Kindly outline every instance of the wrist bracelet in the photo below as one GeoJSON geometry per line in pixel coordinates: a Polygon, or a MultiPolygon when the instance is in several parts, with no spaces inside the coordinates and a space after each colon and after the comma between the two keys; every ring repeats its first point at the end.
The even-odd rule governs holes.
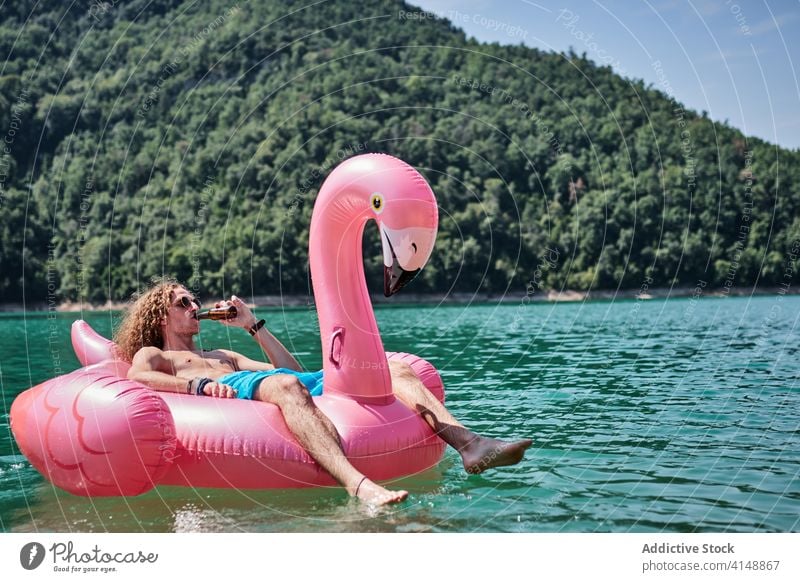
{"type": "Polygon", "coordinates": [[[265,324],[266,323],[264,319],[261,319],[251,326],[248,331],[251,336],[255,336],[256,334],[265,324]]]}
{"type": "Polygon", "coordinates": [[[194,378],[197,380],[197,384],[195,394],[199,396],[205,396],[203,389],[207,384],[213,382],[213,380],[209,378],[194,378]]]}

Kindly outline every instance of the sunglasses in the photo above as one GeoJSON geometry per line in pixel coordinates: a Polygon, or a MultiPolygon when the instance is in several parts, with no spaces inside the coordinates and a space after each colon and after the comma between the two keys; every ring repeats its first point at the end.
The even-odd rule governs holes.
{"type": "Polygon", "coordinates": [[[174,306],[179,306],[187,309],[191,307],[192,303],[196,304],[197,308],[201,310],[201,302],[197,299],[193,297],[186,296],[182,296],[179,300],[174,306]]]}

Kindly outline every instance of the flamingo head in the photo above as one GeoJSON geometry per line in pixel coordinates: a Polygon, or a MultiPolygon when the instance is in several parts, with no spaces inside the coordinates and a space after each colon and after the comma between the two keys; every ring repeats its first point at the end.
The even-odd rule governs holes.
{"type": "Polygon", "coordinates": [[[416,169],[396,158],[383,154],[366,154],[347,161],[361,173],[361,194],[367,204],[367,216],[375,220],[380,231],[384,263],[384,295],[388,297],[395,294],[415,277],[430,258],[435,242],[438,224],[438,210],[435,197],[429,185],[416,169]]]}
{"type": "Polygon", "coordinates": [[[324,247],[333,239],[324,237],[327,233],[352,231],[356,224],[375,219],[380,233],[384,262],[384,293],[387,297],[393,295],[415,277],[428,260],[433,250],[438,224],[438,210],[436,200],[430,186],[417,170],[395,157],[384,154],[364,154],[350,158],[337,166],[322,185],[312,216],[312,241],[317,231],[324,247]],[[314,226],[322,223],[327,224],[330,230],[314,226]]]}
{"type": "MultiPolygon", "coordinates": [[[[381,236],[384,264],[384,295],[388,297],[396,293],[416,276],[427,262],[432,252],[436,235],[435,216],[433,226],[425,226],[418,224],[394,228],[388,225],[386,221],[382,221],[376,218],[381,236]]],[[[378,201],[381,193],[375,193],[376,204],[386,204],[378,201]]]]}

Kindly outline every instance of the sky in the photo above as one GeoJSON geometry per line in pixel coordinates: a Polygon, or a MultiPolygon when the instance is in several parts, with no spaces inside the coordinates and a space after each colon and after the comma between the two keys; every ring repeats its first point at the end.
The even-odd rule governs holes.
{"type": "Polygon", "coordinates": [[[755,136],[790,149],[800,148],[800,0],[534,0],[408,0],[411,4],[450,20],[468,35],[481,41],[525,45],[555,52],[575,51],[602,65],[608,65],[625,77],[639,79],[666,93],[688,108],[699,112],[706,111],[713,120],[727,122],[749,136],[755,136]]]}

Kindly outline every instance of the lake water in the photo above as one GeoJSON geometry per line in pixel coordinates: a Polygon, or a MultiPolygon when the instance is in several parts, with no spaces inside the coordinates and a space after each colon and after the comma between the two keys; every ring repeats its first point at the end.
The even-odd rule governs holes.
{"type": "MultiPolygon", "coordinates": [[[[544,304],[473,305],[378,308],[377,315],[387,349],[415,352],[439,367],[447,388],[447,404],[456,417],[478,432],[501,438],[530,437],[536,441],[523,463],[475,477],[464,474],[452,449],[436,468],[393,484],[411,491],[408,502],[376,512],[348,499],[340,489],[237,491],[160,487],[140,497],[85,499],[55,489],[32,468],[15,446],[8,427],[8,410],[16,394],[32,385],[78,367],[69,342],[69,327],[79,314],[0,314],[0,415],[0,529],[7,531],[131,532],[194,531],[410,532],[425,531],[493,532],[800,531],[800,369],[798,321],[800,296],[745,297],[544,304]]],[[[315,314],[307,309],[259,311],[308,369],[321,366],[315,314]]],[[[246,333],[203,322],[202,347],[230,347],[255,357],[259,351],[246,333]]],[[[115,313],[85,313],[86,320],[108,336],[115,313]]]]}

